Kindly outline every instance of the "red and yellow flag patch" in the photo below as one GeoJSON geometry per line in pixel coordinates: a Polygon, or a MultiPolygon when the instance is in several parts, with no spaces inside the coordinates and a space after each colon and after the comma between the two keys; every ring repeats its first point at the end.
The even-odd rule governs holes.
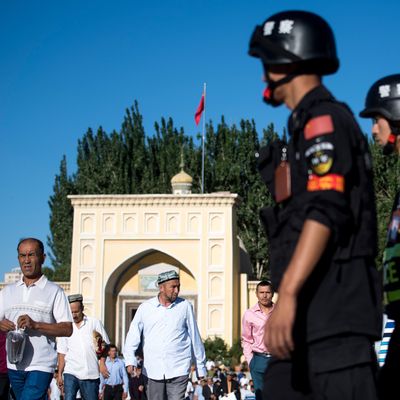
{"type": "Polygon", "coordinates": [[[316,191],[332,190],[340,192],[344,192],[344,178],[342,175],[334,174],[330,174],[320,177],[313,174],[309,176],[307,184],[307,191],[313,192],[316,191]]]}
{"type": "Polygon", "coordinates": [[[313,118],[308,121],[304,129],[304,134],[306,141],[319,136],[326,134],[330,134],[334,132],[334,128],[333,121],[331,116],[327,114],[327,115],[318,116],[313,118]]]}

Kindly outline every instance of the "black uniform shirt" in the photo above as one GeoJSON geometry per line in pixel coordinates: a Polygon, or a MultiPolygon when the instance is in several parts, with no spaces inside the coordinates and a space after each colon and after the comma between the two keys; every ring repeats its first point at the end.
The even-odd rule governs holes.
{"type": "Polygon", "coordinates": [[[400,191],[396,195],[392,209],[390,221],[387,236],[387,242],[384,254],[383,265],[385,301],[386,309],[389,318],[400,321],[400,191]]]}
{"type": "Polygon", "coordinates": [[[344,333],[363,334],[377,338],[380,334],[380,316],[381,308],[379,282],[374,262],[376,251],[376,218],[372,177],[372,167],[366,141],[348,108],[335,100],[322,85],[307,93],[289,118],[289,131],[291,138],[288,151],[291,173],[292,197],[284,204],[277,217],[278,226],[270,243],[271,261],[271,277],[275,286],[279,287],[280,280],[291,259],[305,220],[310,219],[325,225],[331,230],[331,237],[327,247],[316,267],[300,292],[295,332],[301,337],[309,341],[344,333]]]}
{"type": "Polygon", "coordinates": [[[293,112],[289,120],[289,131],[292,137],[289,155],[292,167],[292,183],[293,197],[302,196],[305,218],[315,220],[329,227],[332,231],[339,246],[350,247],[347,252],[336,256],[345,259],[351,255],[376,256],[376,218],[372,176],[372,165],[366,141],[351,113],[343,104],[337,102],[322,85],[307,94],[293,112]],[[368,246],[358,245],[354,241],[362,240],[368,246]]]}

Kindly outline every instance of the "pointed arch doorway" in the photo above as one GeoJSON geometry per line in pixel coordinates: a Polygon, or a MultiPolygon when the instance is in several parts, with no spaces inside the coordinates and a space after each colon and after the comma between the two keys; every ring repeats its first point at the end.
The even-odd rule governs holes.
{"type": "Polygon", "coordinates": [[[105,316],[104,320],[107,331],[120,348],[124,344],[125,338],[131,322],[140,304],[148,299],[157,295],[158,289],[156,282],[159,273],[170,270],[175,270],[180,275],[181,287],[180,295],[188,300],[192,303],[196,315],[197,313],[197,302],[198,298],[196,281],[189,269],[173,257],[163,252],[153,249],[149,249],[129,258],[118,267],[114,271],[109,278],[105,287],[105,316]]]}

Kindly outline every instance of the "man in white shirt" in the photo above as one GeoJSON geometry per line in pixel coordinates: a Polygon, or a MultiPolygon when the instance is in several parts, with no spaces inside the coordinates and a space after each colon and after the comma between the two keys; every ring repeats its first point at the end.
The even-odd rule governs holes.
{"type": "MultiPolygon", "coordinates": [[[[59,372],[58,381],[59,387],[64,389],[64,396],[65,400],[75,400],[79,389],[84,400],[98,400],[99,395],[100,375],[99,357],[104,356],[98,346],[99,334],[105,343],[109,344],[109,339],[102,323],[98,320],[94,318],[86,316],[83,312],[84,308],[82,295],[77,294],[68,296],[74,322],[72,336],[68,338],[60,338],[57,348],[58,354],[58,366],[59,372]]],[[[103,358],[102,364],[103,372],[106,373],[106,369],[103,358]]]]}
{"type": "Polygon", "coordinates": [[[26,336],[25,347],[22,360],[16,364],[7,361],[8,372],[11,384],[17,400],[31,400],[45,399],[56,366],[57,356],[55,345],[55,337],[72,335],[72,318],[65,293],[60,287],[47,279],[42,273],[42,266],[46,257],[43,244],[40,240],[33,238],[25,238],[20,241],[17,247],[19,264],[23,275],[21,280],[13,284],[7,285],[0,293],[0,331],[7,332],[18,328],[24,330],[26,336]]]}
{"type": "Polygon", "coordinates": [[[144,367],[149,379],[148,388],[150,400],[184,400],[192,358],[195,360],[198,377],[206,376],[205,361],[205,351],[194,316],[193,308],[188,301],[178,296],[180,288],[179,274],[175,271],[162,272],[158,277],[159,295],[148,300],[140,305],[131,324],[125,342],[124,355],[129,375],[136,366],[135,352],[139,346],[143,336],[144,367]]]}

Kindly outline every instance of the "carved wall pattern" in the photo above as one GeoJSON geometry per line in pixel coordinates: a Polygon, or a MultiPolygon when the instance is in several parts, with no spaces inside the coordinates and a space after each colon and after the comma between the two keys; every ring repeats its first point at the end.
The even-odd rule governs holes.
{"type": "Polygon", "coordinates": [[[122,215],[122,219],[123,223],[122,230],[123,233],[127,233],[134,234],[138,232],[138,222],[137,218],[138,218],[136,213],[123,213],[122,215]]]}
{"type": "Polygon", "coordinates": [[[105,234],[115,234],[115,214],[108,213],[104,213],[103,216],[102,232],[105,234]]]}
{"type": "Polygon", "coordinates": [[[94,240],[81,240],[80,261],[80,267],[83,268],[91,268],[95,266],[95,259],[94,244],[95,244],[94,240]]]}
{"type": "Polygon", "coordinates": [[[210,273],[209,276],[209,286],[208,284],[209,291],[208,295],[209,299],[220,299],[224,297],[224,288],[223,273],[210,273]]]}
{"type": "Polygon", "coordinates": [[[152,234],[159,233],[159,214],[157,213],[146,213],[144,214],[145,226],[145,233],[149,233],[152,234]]]}
{"type": "Polygon", "coordinates": [[[209,266],[223,266],[223,240],[210,240],[209,243],[209,266]]]}
{"type": "Polygon", "coordinates": [[[222,331],[223,324],[223,320],[222,307],[219,305],[210,305],[209,308],[209,314],[208,323],[209,323],[208,327],[209,331],[222,331]]]}
{"type": "Polygon", "coordinates": [[[195,234],[199,234],[200,232],[200,218],[201,214],[199,213],[188,213],[188,217],[187,218],[188,222],[187,225],[187,229],[188,233],[195,234]]]}
{"type": "Polygon", "coordinates": [[[169,233],[178,234],[180,230],[180,224],[179,226],[180,220],[180,214],[176,213],[166,213],[166,232],[169,233]]]}
{"type": "Polygon", "coordinates": [[[91,208],[96,207],[100,208],[119,207],[123,208],[130,207],[158,207],[162,206],[175,207],[205,207],[232,206],[236,203],[238,195],[234,194],[225,194],[209,194],[197,195],[195,194],[182,196],[166,195],[87,195],[83,196],[79,195],[71,195],[67,197],[71,199],[72,206],[82,208],[86,207],[91,208]]]}
{"type": "Polygon", "coordinates": [[[95,214],[88,214],[84,213],[86,214],[81,214],[81,223],[80,232],[83,234],[94,234],[95,232],[95,214]]]}
{"type": "Polygon", "coordinates": [[[221,213],[210,213],[209,216],[209,232],[212,234],[222,234],[224,231],[224,215],[221,213]]]}
{"type": "Polygon", "coordinates": [[[84,299],[88,299],[93,298],[93,283],[91,277],[83,275],[83,276],[81,279],[81,293],[84,299]]]}

